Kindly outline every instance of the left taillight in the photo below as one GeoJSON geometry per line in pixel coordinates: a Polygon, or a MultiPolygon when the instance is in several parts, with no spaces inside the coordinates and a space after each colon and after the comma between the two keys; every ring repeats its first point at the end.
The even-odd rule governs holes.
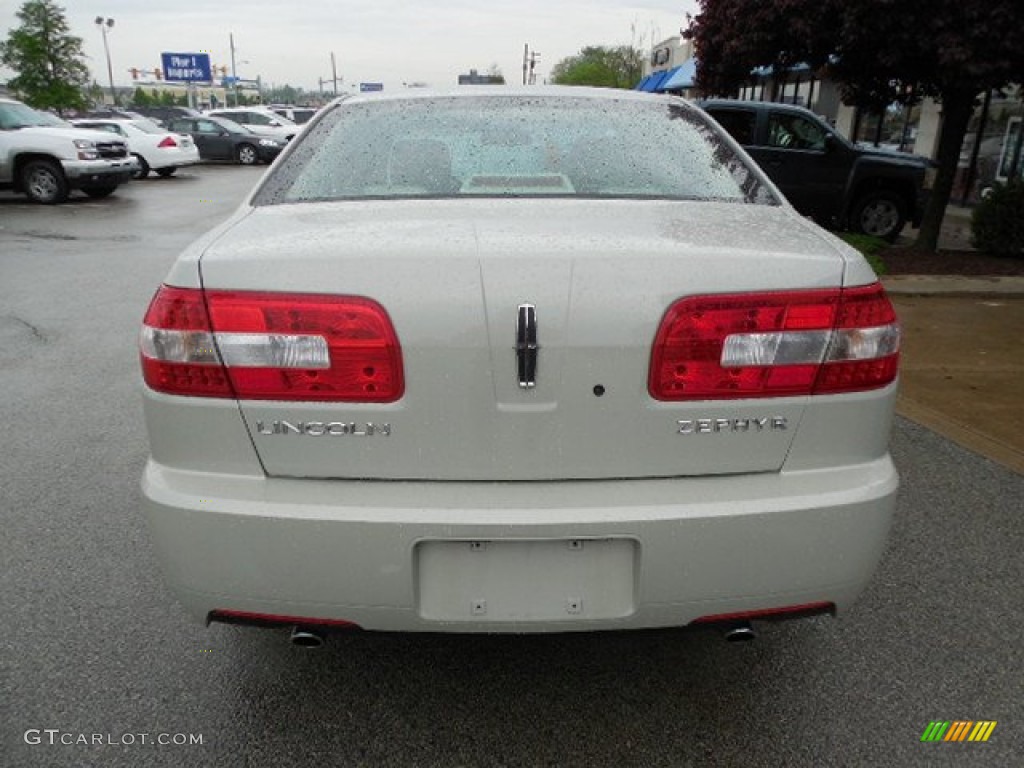
{"type": "Polygon", "coordinates": [[[158,143],[158,148],[172,148],[178,146],[178,142],[173,136],[167,136],[158,143]]]}
{"type": "Polygon", "coordinates": [[[156,391],[180,395],[290,401],[391,402],[399,399],[405,391],[401,349],[389,316],[379,303],[362,297],[239,291],[207,291],[161,286],[145,316],[140,342],[143,373],[147,385],[156,391]]]}

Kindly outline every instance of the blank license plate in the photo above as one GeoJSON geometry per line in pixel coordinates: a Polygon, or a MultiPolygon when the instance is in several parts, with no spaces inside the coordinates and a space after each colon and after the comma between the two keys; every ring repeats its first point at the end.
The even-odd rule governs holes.
{"type": "Polygon", "coordinates": [[[606,619],[628,616],[634,611],[634,576],[637,545],[632,539],[573,539],[569,540],[483,541],[424,541],[416,546],[420,615],[427,620],[454,622],[526,622],[606,619]]]}

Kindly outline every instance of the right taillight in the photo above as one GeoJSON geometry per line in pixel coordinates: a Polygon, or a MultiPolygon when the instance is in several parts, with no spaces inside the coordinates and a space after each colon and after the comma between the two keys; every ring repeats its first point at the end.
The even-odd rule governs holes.
{"type": "Polygon", "coordinates": [[[207,291],[161,286],[146,313],[140,343],[144,379],[151,389],[170,394],[248,399],[298,401],[391,402],[403,396],[404,380],[400,345],[389,317],[379,303],[363,297],[236,291],[207,291]]]}
{"type": "Polygon", "coordinates": [[[652,352],[648,386],[651,396],[659,400],[737,399],[847,392],[883,387],[897,376],[900,332],[895,313],[880,284],[854,288],[700,296],[682,298],[668,309],[657,334],[652,352]]]}

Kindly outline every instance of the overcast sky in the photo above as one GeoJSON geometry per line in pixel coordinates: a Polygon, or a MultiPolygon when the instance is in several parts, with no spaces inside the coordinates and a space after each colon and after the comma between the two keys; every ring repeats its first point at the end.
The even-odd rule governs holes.
{"type": "MultiPolygon", "coordinates": [[[[63,5],[73,34],[82,38],[90,67],[101,86],[108,83],[101,34],[93,21],[99,15],[116,19],[109,38],[115,85],[130,84],[129,68],[151,69],[160,66],[160,52],[209,52],[213,65],[231,65],[229,35],[234,35],[238,76],[245,78],[261,76],[265,84],[287,84],[316,91],[319,79],[331,76],[330,54],[334,52],[343,90],[365,82],[383,82],[386,89],[401,88],[403,83],[421,81],[438,88],[456,84],[457,76],[474,68],[484,73],[496,63],[510,83],[521,82],[524,43],[539,52],[538,83],[558,60],[574,54],[584,45],[619,45],[631,42],[631,25],[635,25],[635,42],[650,43],[677,34],[687,11],[695,14],[696,0],[428,0],[75,0],[66,0],[63,5]]],[[[0,32],[4,37],[17,22],[16,13],[23,0],[0,0],[0,32]]],[[[13,74],[0,67],[0,82],[13,74]]]]}

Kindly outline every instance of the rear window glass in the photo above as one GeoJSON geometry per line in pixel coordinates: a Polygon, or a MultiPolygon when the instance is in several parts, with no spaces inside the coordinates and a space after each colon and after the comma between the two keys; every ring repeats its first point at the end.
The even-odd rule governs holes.
{"type": "Polygon", "coordinates": [[[322,118],[262,186],[255,200],[256,205],[323,200],[436,197],[548,197],[655,198],[777,203],[756,174],[739,159],[701,113],[682,104],[564,97],[477,96],[461,98],[424,98],[343,103],[322,118]]]}
{"type": "Polygon", "coordinates": [[[155,124],[147,120],[136,120],[131,123],[133,127],[142,132],[149,134],[161,134],[166,133],[166,130],[155,124]]]}

